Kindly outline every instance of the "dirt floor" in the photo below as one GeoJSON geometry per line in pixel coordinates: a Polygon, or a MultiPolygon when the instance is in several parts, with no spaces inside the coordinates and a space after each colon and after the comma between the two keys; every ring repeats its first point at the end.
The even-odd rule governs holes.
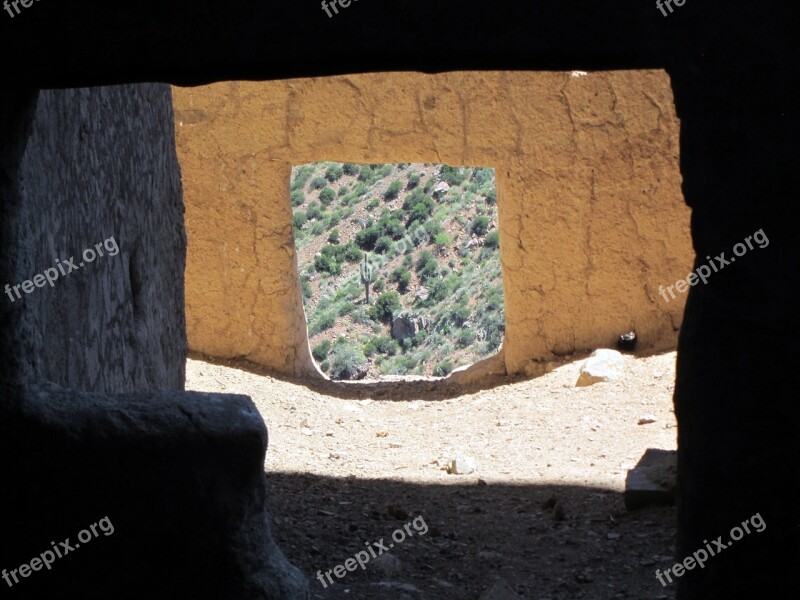
{"type": "Polygon", "coordinates": [[[674,563],[675,508],[650,508],[628,513],[622,500],[626,471],[637,463],[647,448],[676,449],[676,426],[672,406],[675,352],[646,358],[625,357],[623,380],[576,389],[580,359],[537,379],[497,382],[482,389],[464,390],[437,380],[344,383],[287,381],[271,377],[251,365],[217,364],[191,359],[187,362],[187,390],[248,394],[253,399],[268,425],[270,437],[266,465],[274,537],[289,559],[309,576],[312,599],[477,600],[495,584],[497,589],[483,600],[548,600],[625,598],[674,599],[674,586],[662,587],[653,573],[674,563]],[[370,547],[375,554],[366,565],[328,583],[325,573],[370,547]],[[475,460],[474,474],[451,474],[444,469],[456,457],[475,460]]]}

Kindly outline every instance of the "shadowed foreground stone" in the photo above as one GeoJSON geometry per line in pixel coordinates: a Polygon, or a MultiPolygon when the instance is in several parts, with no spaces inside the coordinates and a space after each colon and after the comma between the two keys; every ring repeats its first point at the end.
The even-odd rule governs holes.
{"type": "Polygon", "coordinates": [[[155,392],[114,396],[66,391],[51,383],[15,392],[14,402],[0,403],[0,449],[3,463],[3,490],[14,490],[12,515],[33,515],[23,520],[12,518],[3,523],[0,568],[15,569],[68,538],[76,549],[53,562],[51,569],[33,572],[13,586],[19,597],[48,597],[112,598],[307,599],[307,581],[272,541],[264,505],[265,491],[264,459],[267,446],[267,429],[250,399],[244,396],[177,392],[155,392]],[[113,534],[103,533],[78,547],[78,533],[106,517],[114,526],[113,534]]]}

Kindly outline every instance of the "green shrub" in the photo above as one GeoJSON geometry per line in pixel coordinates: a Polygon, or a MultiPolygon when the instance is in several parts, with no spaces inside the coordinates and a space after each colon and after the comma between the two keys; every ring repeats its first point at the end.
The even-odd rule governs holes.
{"type": "Polygon", "coordinates": [[[319,366],[322,371],[324,372],[328,372],[330,368],[330,364],[328,360],[321,362],[319,366]]]}
{"type": "Polygon", "coordinates": [[[473,234],[480,235],[484,235],[488,230],[489,225],[489,221],[488,217],[484,216],[477,216],[472,222],[470,226],[470,230],[473,234]]]}
{"type": "Polygon", "coordinates": [[[313,294],[311,286],[309,281],[304,277],[300,279],[301,283],[302,294],[305,299],[310,299],[313,294]]]}
{"type": "Polygon", "coordinates": [[[377,225],[381,230],[381,235],[386,235],[395,240],[401,239],[406,234],[406,228],[401,221],[399,217],[399,212],[395,212],[382,215],[377,225]]]}
{"type": "Polygon", "coordinates": [[[302,211],[296,211],[293,215],[293,227],[299,230],[306,224],[308,220],[306,212],[302,211]]]}
{"type": "Polygon", "coordinates": [[[314,221],[309,228],[309,233],[314,236],[321,235],[325,230],[325,223],[321,221],[314,221]]]}
{"type": "Polygon", "coordinates": [[[489,232],[484,241],[484,246],[491,249],[495,249],[499,247],[500,242],[499,237],[499,232],[496,230],[492,230],[494,231],[489,232]]]}
{"type": "Polygon", "coordinates": [[[379,167],[380,167],[380,177],[384,178],[389,176],[393,171],[394,170],[394,166],[390,164],[386,164],[384,165],[375,165],[379,167]]]}
{"type": "Polygon", "coordinates": [[[395,292],[383,292],[378,297],[374,304],[370,309],[370,315],[373,320],[380,321],[386,323],[390,322],[396,313],[400,311],[401,305],[399,295],[395,292]]]}
{"type": "Polygon", "coordinates": [[[480,296],[482,300],[482,310],[485,312],[489,312],[498,310],[502,308],[504,303],[503,299],[502,282],[501,284],[484,289],[480,296]]]}
{"type": "Polygon", "coordinates": [[[441,225],[438,221],[433,218],[431,218],[424,223],[422,227],[431,239],[444,232],[441,225]]]}
{"type": "MultiPolygon", "coordinates": [[[[452,297],[456,289],[461,286],[462,280],[457,274],[452,273],[443,279],[436,279],[429,283],[429,287],[430,295],[426,304],[431,305],[442,302],[452,297]]],[[[428,277],[430,280],[432,277],[428,277]]]]}
{"type": "Polygon", "coordinates": [[[421,202],[414,206],[408,214],[408,219],[406,223],[406,229],[412,228],[416,224],[422,224],[427,221],[432,211],[433,208],[421,202]]]}
{"type": "Polygon", "coordinates": [[[367,208],[369,210],[374,210],[378,205],[379,207],[380,201],[376,198],[374,199],[373,199],[368,203],[367,208]]]}
{"type": "Polygon", "coordinates": [[[330,361],[331,365],[331,377],[334,379],[340,379],[345,377],[348,370],[352,367],[360,367],[368,363],[362,349],[348,342],[344,343],[339,343],[334,347],[330,361]]]}
{"type": "Polygon", "coordinates": [[[438,278],[439,272],[439,266],[438,261],[434,260],[427,263],[422,269],[418,271],[418,276],[422,282],[426,282],[432,279],[438,278]]]}
{"type": "Polygon", "coordinates": [[[351,242],[346,246],[345,255],[345,259],[350,262],[357,262],[361,260],[363,256],[362,252],[355,243],[351,242]]]}
{"type": "Polygon", "coordinates": [[[433,371],[433,375],[439,377],[445,377],[449,375],[453,370],[453,364],[449,360],[437,364],[433,371]]]}
{"type": "Polygon", "coordinates": [[[401,267],[394,270],[391,275],[391,280],[398,284],[398,289],[401,293],[405,293],[408,289],[411,279],[411,273],[406,269],[401,267]]]}
{"type": "Polygon", "coordinates": [[[370,342],[375,348],[377,352],[390,356],[396,355],[400,348],[398,342],[387,336],[376,336],[371,338],[370,342]]]}
{"type": "Polygon", "coordinates": [[[409,176],[406,188],[409,190],[416,188],[420,183],[421,178],[419,174],[414,173],[409,176]]]}
{"type": "Polygon", "coordinates": [[[314,320],[309,326],[309,335],[313,337],[315,335],[332,327],[336,321],[336,312],[328,310],[319,313],[314,320]]]}
{"type": "Polygon", "coordinates": [[[332,275],[339,275],[341,272],[341,263],[337,262],[334,257],[328,256],[323,254],[315,256],[314,263],[315,269],[320,273],[326,273],[332,275]]]}
{"type": "Polygon", "coordinates": [[[348,192],[348,187],[343,185],[339,187],[338,193],[337,195],[341,197],[342,196],[346,195],[348,192]]]}
{"type": "Polygon", "coordinates": [[[393,180],[384,194],[384,199],[388,201],[392,200],[397,198],[402,188],[402,182],[399,180],[393,180]]]}
{"type": "Polygon", "coordinates": [[[423,269],[429,262],[434,261],[435,263],[435,259],[431,251],[425,250],[419,254],[416,265],[416,270],[419,271],[423,269]]]}
{"type": "Polygon", "coordinates": [[[454,239],[449,235],[445,233],[437,233],[434,238],[434,242],[440,252],[444,249],[452,245],[454,239]]]}
{"type": "Polygon", "coordinates": [[[291,190],[294,191],[303,189],[306,183],[314,171],[314,165],[305,165],[295,169],[295,175],[291,185],[291,190]]]}
{"type": "Polygon", "coordinates": [[[471,328],[462,328],[457,335],[456,340],[457,346],[460,348],[465,348],[472,344],[474,340],[474,334],[471,328]]]}
{"type": "Polygon", "coordinates": [[[339,165],[334,164],[329,166],[326,170],[325,177],[328,181],[333,182],[339,180],[343,175],[343,167],[339,165]]]}
{"type": "Polygon", "coordinates": [[[330,233],[328,237],[328,242],[332,244],[339,244],[340,240],[340,232],[335,229],[330,232],[330,233]]]}
{"type": "Polygon", "coordinates": [[[308,220],[314,220],[322,217],[322,211],[318,202],[311,202],[306,212],[308,220]]]}
{"type": "Polygon", "coordinates": [[[373,172],[371,165],[363,165],[360,170],[358,178],[361,181],[368,182],[366,181],[372,182],[373,172]]]}
{"type": "Polygon", "coordinates": [[[340,210],[336,209],[330,213],[325,222],[326,228],[334,227],[340,223],[342,214],[340,210]]]}
{"type": "Polygon", "coordinates": [[[363,250],[372,251],[375,247],[375,245],[382,232],[380,227],[374,225],[357,232],[355,240],[356,244],[363,250]]]}
{"type": "Polygon", "coordinates": [[[312,356],[318,361],[323,361],[327,357],[331,347],[331,343],[330,340],[325,340],[314,347],[312,351],[312,356]]]}
{"type": "Polygon", "coordinates": [[[423,191],[419,189],[415,189],[405,197],[402,207],[404,211],[409,211],[416,205],[421,203],[430,208],[431,213],[436,204],[433,199],[423,191]]]}
{"type": "Polygon", "coordinates": [[[328,206],[336,197],[336,193],[330,187],[326,187],[321,191],[319,195],[319,199],[323,206],[328,206]]]}
{"type": "Polygon", "coordinates": [[[343,173],[349,176],[357,175],[360,169],[359,169],[358,165],[351,163],[346,163],[342,165],[343,173]]]}
{"type": "Polygon", "coordinates": [[[392,243],[392,239],[388,236],[381,236],[376,242],[374,246],[374,251],[380,253],[384,253],[388,251],[391,247],[392,243]]]}
{"type": "Polygon", "coordinates": [[[295,190],[291,192],[291,202],[293,207],[297,207],[302,205],[305,201],[305,196],[302,190],[301,189],[295,190]]]}
{"type": "Polygon", "coordinates": [[[465,304],[457,304],[450,309],[449,318],[457,327],[462,327],[469,319],[471,315],[471,309],[465,304]]]}
{"type": "Polygon", "coordinates": [[[345,301],[340,304],[336,314],[340,317],[343,317],[351,313],[355,309],[355,305],[350,301],[345,301]]]}
{"type": "Polygon", "coordinates": [[[373,292],[374,290],[377,294],[378,293],[382,292],[385,286],[385,280],[381,278],[374,282],[372,286],[373,292]]]}
{"type": "Polygon", "coordinates": [[[315,177],[311,182],[311,188],[317,190],[321,190],[327,186],[327,180],[322,177],[315,177]]]}
{"type": "Polygon", "coordinates": [[[467,178],[467,174],[460,168],[443,165],[441,168],[441,178],[451,186],[455,186],[459,185],[467,178]]]}

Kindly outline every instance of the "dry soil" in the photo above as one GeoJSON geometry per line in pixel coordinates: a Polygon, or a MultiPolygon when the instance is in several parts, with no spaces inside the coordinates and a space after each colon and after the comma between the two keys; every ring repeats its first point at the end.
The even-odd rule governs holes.
{"type": "Polygon", "coordinates": [[[625,357],[622,381],[575,388],[581,359],[568,363],[535,380],[498,380],[481,388],[461,389],[444,381],[394,378],[390,381],[347,383],[278,380],[250,364],[212,364],[196,357],[187,363],[187,389],[250,395],[269,426],[269,445],[266,464],[273,535],[289,559],[309,576],[313,598],[476,600],[499,580],[522,598],[544,600],[633,598],[669,600],[675,591],[661,586],[653,573],[674,563],[675,508],[650,508],[628,513],[621,499],[627,470],[633,467],[647,448],[675,449],[676,429],[672,403],[675,352],[644,358],[625,357]],[[377,541],[392,549],[339,579],[332,572],[333,586],[316,578],[370,546],[378,554],[377,541]],[[444,468],[455,457],[474,458],[477,470],[469,475],[449,474],[444,468]],[[403,542],[394,543],[392,534],[409,523],[403,542]]]}

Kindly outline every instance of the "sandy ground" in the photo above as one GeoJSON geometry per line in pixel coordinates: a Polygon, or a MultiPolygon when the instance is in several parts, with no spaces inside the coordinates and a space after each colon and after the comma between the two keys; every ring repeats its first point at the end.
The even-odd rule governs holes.
{"type": "Polygon", "coordinates": [[[187,363],[187,390],[248,394],[268,424],[270,442],[265,465],[270,490],[269,505],[274,536],[291,561],[309,575],[313,598],[408,598],[476,600],[492,585],[503,585],[525,599],[673,598],[674,590],[658,584],[653,572],[673,563],[675,509],[669,506],[626,513],[622,500],[626,471],[634,466],[647,448],[676,449],[676,430],[672,404],[675,352],[644,358],[625,357],[623,380],[576,389],[580,359],[534,380],[507,381],[489,388],[464,390],[437,380],[344,383],[291,381],[274,378],[252,365],[214,364],[191,358],[187,363]],[[331,573],[331,585],[323,574],[368,547],[380,554],[379,539],[388,548],[393,536],[406,538],[342,579],[331,573]],[[444,467],[457,456],[475,460],[474,474],[449,474],[444,467]]]}

